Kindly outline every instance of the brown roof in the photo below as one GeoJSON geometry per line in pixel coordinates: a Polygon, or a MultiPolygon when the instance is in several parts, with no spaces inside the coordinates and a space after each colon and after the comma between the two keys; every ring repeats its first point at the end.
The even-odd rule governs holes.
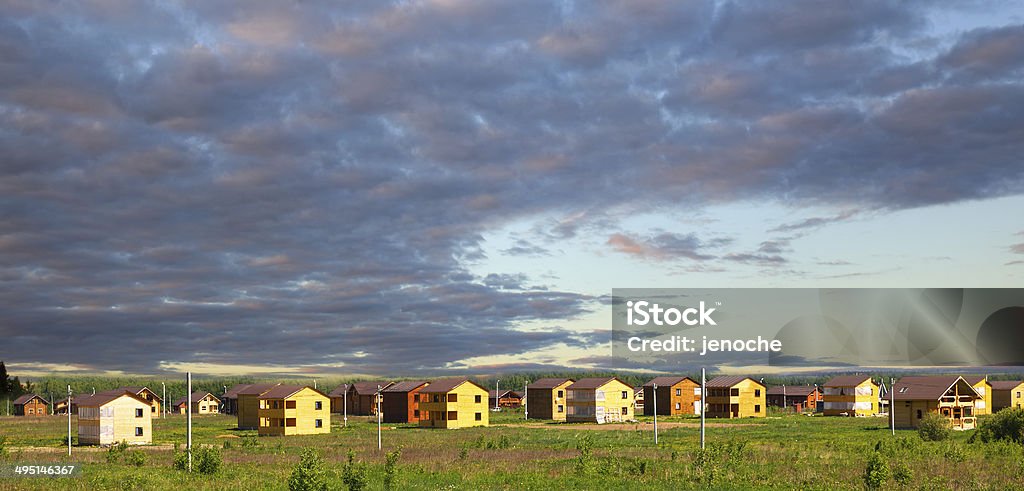
{"type": "Polygon", "coordinates": [[[721,376],[713,378],[705,383],[706,387],[711,388],[730,388],[745,380],[751,380],[763,386],[760,382],[749,377],[740,375],[734,376],[721,376]]]}
{"type": "Polygon", "coordinates": [[[383,392],[387,392],[394,393],[398,392],[403,393],[407,393],[427,384],[429,382],[423,381],[403,381],[395,383],[383,390],[383,392]]]}
{"type": "Polygon", "coordinates": [[[793,396],[808,397],[816,390],[815,386],[800,385],[796,386],[788,386],[775,386],[768,388],[766,394],[769,395],[785,395],[786,397],[793,396]]]}
{"type": "Polygon", "coordinates": [[[149,392],[155,400],[162,402],[162,398],[149,388],[144,386],[125,386],[99,392],[96,394],[112,395],[127,392],[138,395],[144,391],[149,392]]]}
{"type": "Polygon", "coordinates": [[[389,387],[393,383],[386,381],[362,381],[353,383],[352,386],[355,393],[361,395],[372,395],[378,390],[378,386],[382,389],[389,387]]]}
{"type": "Polygon", "coordinates": [[[907,376],[897,380],[893,388],[893,396],[895,400],[937,400],[941,397],[955,384],[959,381],[963,381],[967,386],[972,385],[961,377],[953,375],[940,375],[938,376],[907,376]]]}
{"type": "Polygon", "coordinates": [[[251,384],[237,391],[236,396],[247,395],[254,395],[259,396],[275,387],[282,385],[280,384],[251,384]]]}
{"type": "Polygon", "coordinates": [[[992,388],[995,390],[1011,390],[1019,386],[1024,383],[1024,381],[991,381],[992,388]]]}
{"type": "Polygon", "coordinates": [[[616,380],[628,386],[632,389],[633,388],[617,377],[595,377],[591,378],[582,378],[566,388],[569,390],[580,390],[595,389],[604,385],[614,380],[616,380]]]}
{"type": "Polygon", "coordinates": [[[230,388],[221,396],[225,399],[234,399],[238,397],[238,392],[252,385],[253,384],[236,384],[230,388]]]}
{"type": "Polygon", "coordinates": [[[310,389],[327,398],[327,395],[320,391],[311,387],[300,385],[278,385],[259,395],[260,399],[285,399],[304,389],[310,389]]]}
{"type": "Polygon", "coordinates": [[[456,378],[454,379],[444,379],[431,382],[427,387],[422,390],[422,392],[429,393],[446,393],[465,383],[470,383],[486,391],[486,389],[465,378],[456,378]]]}
{"type": "Polygon", "coordinates": [[[100,407],[124,396],[130,397],[147,405],[151,404],[148,400],[144,399],[135,393],[128,391],[117,393],[110,391],[107,391],[89,396],[74,398],[73,402],[80,407],[100,407]]]}
{"type": "Polygon", "coordinates": [[[336,388],[329,393],[328,396],[333,398],[334,397],[343,397],[346,392],[347,392],[349,388],[349,384],[341,384],[336,388]]]}
{"type": "Polygon", "coordinates": [[[568,378],[541,378],[527,385],[527,389],[553,389],[567,382],[573,383],[575,380],[568,378]]]}
{"type": "Polygon", "coordinates": [[[684,376],[661,376],[653,379],[644,384],[643,387],[652,387],[656,384],[662,387],[670,387],[687,380],[696,383],[694,380],[684,376]]]}
{"type": "MultiPolygon", "coordinates": [[[[208,395],[212,396],[220,403],[220,399],[215,396],[210,392],[206,391],[195,391],[191,396],[191,402],[195,403],[199,402],[203,399],[208,395]]],[[[185,397],[181,397],[172,405],[179,406],[185,402],[185,397]]]]}
{"type": "MultiPolygon", "coordinates": [[[[500,391],[501,397],[520,398],[523,396],[519,393],[512,390],[507,389],[500,391]]],[[[489,398],[495,398],[496,390],[489,390],[489,398]]]]}
{"type": "Polygon", "coordinates": [[[870,375],[846,375],[842,376],[838,376],[834,377],[825,383],[823,387],[855,387],[870,379],[870,375]]]}
{"type": "Polygon", "coordinates": [[[28,393],[30,394],[25,394],[19,397],[12,402],[12,404],[17,405],[23,405],[28,403],[33,399],[37,398],[45,404],[49,405],[49,402],[43,397],[33,393],[28,393]]]}
{"type": "Polygon", "coordinates": [[[970,384],[973,386],[987,379],[987,376],[981,375],[963,375],[962,377],[970,384]]]}

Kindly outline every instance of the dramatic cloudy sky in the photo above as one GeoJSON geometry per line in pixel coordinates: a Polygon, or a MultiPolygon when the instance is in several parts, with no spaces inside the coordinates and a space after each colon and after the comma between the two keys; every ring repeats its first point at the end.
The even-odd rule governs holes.
{"type": "Polygon", "coordinates": [[[490,2],[451,0],[378,2],[332,0],[215,2],[116,0],[7,0],[0,5],[0,357],[16,372],[60,370],[156,373],[191,368],[200,372],[396,374],[558,367],[607,368],[612,287],[921,286],[1022,286],[1024,257],[1024,3],[985,1],[722,1],[490,2]]]}

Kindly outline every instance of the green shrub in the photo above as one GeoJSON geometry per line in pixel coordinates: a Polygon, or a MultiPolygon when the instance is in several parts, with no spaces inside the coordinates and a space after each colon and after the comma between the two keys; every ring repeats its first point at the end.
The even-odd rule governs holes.
{"type": "Polygon", "coordinates": [[[894,481],[898,484],[904,486],[909,485],[913,480],[913,472],[905,462],[897,462],[892,469],[892,476],[894,481]]]}
{"type": "Polygon", "coordinates": [[[222,448],[225,450],[228,450],[232,448],[234,446],[233,445],[230,440],[224,440],[222,444],[222,448]]]}
{"type": "Polygon", "coordinates": [[[921,439],[925,441],[940,441],[948,439],[952,430],[950,428],[949,420],[941,415],[934,413],[929,413],[919,422],[918,433],[921,439]]]}
{"type": "Polygon", "coordinates": [[[193,451],[194,463],[194,469],[203,474],[211,475],[217,473],[223,462],[220,450],[216,447],[212,445],[200,445],[193,451]]]}
{"type": "Polygon", "coordinates": [[[325,467],[322,459],[315,449],[307,448],[303,450],[300,461],[294,469],[288,480],[288,487],[290,491],[323,491],[327,489],[327,483],[325,467]]]}
{"type": "Polygon", "coordinates": [[[186,452],[175,451],[174,454],[172,465],[173,468],[180,471],[188,471],[188,456],[186,452]]]}
{"type": "Polygon", "coordinates": [[[592,435],[588,434],[578,439],[576,446],[577,450],[580,452],[575,462],[575,467],[576,471],[582,473],[587,471],[592,466],[593,454],[593,447],[594,445],[592,435]]]}
{"type": "Polygon", "coordinates": [[[702,449],[697,449],[691,463],[692,471],[698,482],[708,487],[715,487],[719,482],[721,478],[720,457],[721,452],[720,447],[712,445],[702,449]]]}
{"type": "Polygon", "coordinates": [[[459,454],[459,457],[458,457],[460,461],[465,461],[468,457],[468,448],[466,447],[462,447],[459,454]]]}
{"type": "Polygon", "coordinates": [[[253,437],[249,436],[250,437],[243,437],[241,443],[241,447],[244,449],[252,449],[259,448],[261,445],[257,437],[253,437]]]}
{"type": "Polygon", "coordinates": [[[367,485],[366,474],[366,467],[361,463],[355,462],[355,451],[349,450],[347,454],[347,460],[342,473],[342,479],[350,491],[361,491],[365,489],[367,485]]]}
{"type": "Polygon", "coordinates": [[[961,446],[954,443],[950,443],[944,450],[944,457],[949,461],[955,463],[961,463],[966,460],[967,454],[965,450],[961,446]]]}
{"type": "Polygon", "coordinates": [[[980,428],[972,438],[972,441],[975,436],[979,438],[984,442],[1004,440],[1014,442],[1020,444],[1024,444],[1024,409],[1016,408],[1008,408],[997,412],[981,424],[980,428]]]}
{"type": "Polygon", "coordinates": [[[877,452],[872,452],[868,459],[866,469],[863,478],[866,485],[869,489],[878,489],[882,487],[889,478],[890,474],[889,468],[882,455],[877,452]]]}
{"type": "Polygon", "coordinates": [[[387,453],[385,457],[384,476],[384,489],[389,490],[393,489],[396,481],[397,467],[397,463],[401,455],[401,446],[399,448],[387,453]]]}
{"type": "Polygon", "coordinates": [[[124,455],[124,462],[131,466],[137,467],[141,467],[145,465],[147,458],[146,453],[141,450],[136,449],[126,452],[124,455]]]}
{"type": "Polygon", "coordinates": [[[122,460],[123,457],[128,448],[128,444],[124,441],[114,444],[108,448],[106,455],[106,459],[107,463],[116,463],[122,460]]]}
{"type": "Polygon", "coordinates": [[[126,477],[121,481],[121,489],[127,491],[132,491],[144,488],[144,482],[141,476],[132,474],[126,477]]]}

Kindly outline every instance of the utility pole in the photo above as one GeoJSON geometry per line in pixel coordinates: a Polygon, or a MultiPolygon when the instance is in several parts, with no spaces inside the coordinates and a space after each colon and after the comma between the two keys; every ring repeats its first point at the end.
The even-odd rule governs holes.
{"type": "Polygon", "coordinates": [[[782,385],[783,391],[783,404],[782,409],[783,407],[784,411],[787,405],[786,388],[785,384],[782,385]]]}
{"type": "Polygon", "coordinates": [[[162,412],[161,417],[164,418],[166,417],[167,409],[166,386],[164,382],[161,382],[162,388],[162,398],[163,396],[162,412]]]}
{"type": "Polygon", "coordinates": [[[528,383],[524,383],[524,391],[523,395],[524,407],[524,419],[528,421],[528,383]]]}
{"type": "Polygon", "coordinates": [[[347,412],[347,395],[349,387],[349,384],[345,384],[345,389],[343,395],[343,411],[344,415],[343,420],[343,426],[347,429],[347,419],[348,421],[347,412]]]}
{"type": "Polygon", "coordinates": [[[894,407],[894,399],[895,389],[894,385],[895,381],[893,377],[890,380],[889,394],[890,398],[889,407],[889,411],[891,431],[892,436],[895,436],[895,430],[894,407]]]}
{"type": "Polygon", "coordinates": [[[496,379],[495,401],[495,411],[499,411],[499,403],[498,405],[499,397],[499,393],[498,395],[500,379],[496,379]]]}
{"type": "Polygon", "coordinates": [[[192,473],[192,406],[191,402],[192,382],[191,373],[187,371],[187,394],[185,398],[187,407],[187,441],[188,463],[188,471],[192,473]]]}
{"type": "Polygon", "coordinates": [[[378,451],[382,450],[381,424],[381,417],[382,413],[381,408],[381,387],[379,384],[377,387],[376,400],[377,411],[378,433],[378,451]]]}
{"type": "Polygon", "coordinates": [[[706,399],[707,395],[706,390],[706,377],[705,368],[701,368],[701,404],[700,427],[700,447],[703,451],[705,447],[705,425],[706,399]]]}
{"type": "Polygon", "coordinates": [[[657,409],[658,411],[657,402],[657,390],[658,386],[655,382],[653,385],[653,403],[654,427],[654,442],[656,446],[658,443],[658,437],[657,414],[657,409]]]}
{"type": "Polygon", "coordinates": [[[67,386],[68,402],[67,408],[68,422],[68,455],[71,456],[72,450],[72,444],[71,421],[72,393],[70,384],[67,386]]]}

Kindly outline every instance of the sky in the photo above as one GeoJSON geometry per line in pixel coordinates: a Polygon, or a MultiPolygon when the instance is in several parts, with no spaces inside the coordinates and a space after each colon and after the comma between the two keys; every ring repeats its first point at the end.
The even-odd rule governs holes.
{"type": "Polygon", "coordinates": [[[357,374],[407,376],[523,370],[610,369],[610,293],[620,287],[1020,287],[1024,271],[1024,3],[992,1],[710,1],[498,2],[453,0],[374,2],[332,0],[215,2],[111,0],[11,0],[0,5],[0,357],[15,375],[55,373],[357,374]]]}

